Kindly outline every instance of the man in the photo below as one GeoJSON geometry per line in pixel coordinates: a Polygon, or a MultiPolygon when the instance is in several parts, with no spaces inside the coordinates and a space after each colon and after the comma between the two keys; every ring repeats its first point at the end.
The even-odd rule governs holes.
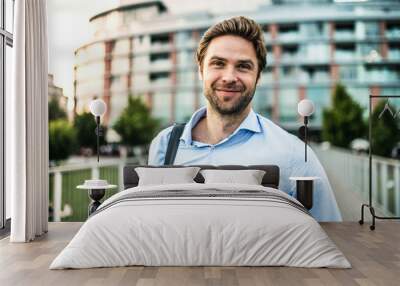
{"type": "MultiPolygon", "coordinates": [[[[174,164],[179,165],[211,164],[215,165],[232,164],[241,165],[264,164],[274,164],[279,166],[281,171],[280,189],[291,195],[295,194],[296,187],[294,182],[289,180],[289,176],[317,176],[321,178],[314,182],[314,204],[310,212],[318,221],[341,221],[341,216],[335,198],[325,173],[315,154],[310,148],[308,162],[304,162],[304,143],[278,126],[268,119],[257,114],[252,109],[251,102],[262,71],[266,65],[266,50],[261,27],[253,21],[244,17],[236,17],[221,22],[213,26],[205,33],[200,42],[197,51],[197,60],[199,68],[199,76],[203,83],[204,94],[207,100],[207,106],[200,109],[193,114],[189,122],[185,126],[178,147],[174,164]]],[[[151,143],[149,155],[149,165],[163,165],[169,139],[173,126],[161,131],[151,143]]]]}

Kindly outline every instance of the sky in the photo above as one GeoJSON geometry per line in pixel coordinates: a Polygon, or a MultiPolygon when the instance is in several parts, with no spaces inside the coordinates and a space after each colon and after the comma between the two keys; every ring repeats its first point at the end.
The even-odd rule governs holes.
{"type": "MultiPolygon", "coordinates": [[[[74,51],[83,44],[91,40],[91,31],[89,24],[89,18],[96,14],[115,7],[119,5],[120,0],[47,0],[48,22],[49,50],[49,73],[54,74],[54,83],[63,89],[64,95],[72,98],[73,94],[73,75],[74,51]]],[[[229,7],[229,11],[241,11],[255,9],[259,4],[268,2],[268,0],[164,0],[163,1],[172,13],[183,13],[191,11],[208,10],[215,12],[228,12],[227,7],[229,7]]]]}

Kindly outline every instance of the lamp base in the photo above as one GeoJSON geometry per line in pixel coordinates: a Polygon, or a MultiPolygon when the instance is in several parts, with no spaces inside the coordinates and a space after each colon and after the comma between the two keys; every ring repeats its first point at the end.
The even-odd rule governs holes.
{"type": "Polygon", "coordinates": [[[88,207],[88,213],[89,217],[93,212],[95,212],[100,205],[101,204],[100,200],[104,197],[105,193],[105,189],[90,189],[88,193],[89,193],[89,196],[92,200],[91,204],[88,207]]]}
{"type": "Polygon", "coordinates": [[[297,199],[305,208],[309,210],[312,209],[313,205],[313,185],[315,180],[319,179],[319,177],[291,177],[288,179],[296,181],[296,187],[297,199]]]}
{"type": "Polygon", "coordinates": [[[297,196],[297,200],[301,202],[306,209],[310,210],[313,206],[313,180],[297,180],[296,183],[297,196]]]}
{"type": "Polygon", "coordinates": [[[85,180],[84,184],[77,186],[77,189],[83,189],[88,191],[88,194],[92,201],[89,206],[88,208],[88,212],[89,216],[94,212],[95,212],[100,205],[101,204],[100,200],[104,197],[106,189],[110,189],[115,188],[118,186],[116,185],[112,185],[108,184],[107,180],[95,179],[91,179],[89,180],[85,180]]]}

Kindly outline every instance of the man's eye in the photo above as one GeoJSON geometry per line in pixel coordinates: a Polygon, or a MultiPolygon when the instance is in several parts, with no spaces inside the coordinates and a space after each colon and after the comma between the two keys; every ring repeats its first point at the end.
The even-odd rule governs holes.
{"type": "Polygon", "coordinates": [[[240,69],[244,69],[248,70],[251,69],[250,65],[246,64],[242,64],[238,65],[239,70],[240,69]]]}
{"type": "Polygon", "coordinates": [[[224,63],[220,61],[215,61],[217,62],[213,62],[213,65],[218,67],[222,67],[224,64],[224,63]]]}

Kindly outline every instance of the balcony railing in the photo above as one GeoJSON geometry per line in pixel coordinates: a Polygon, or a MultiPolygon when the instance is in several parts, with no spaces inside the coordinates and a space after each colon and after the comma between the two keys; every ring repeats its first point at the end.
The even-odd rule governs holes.
{"type": "Polygon", "coordinates": [[[55,221],[84,221],[87,217],[87,208],[90,201],[86,190],[82,190],[76,189],[77,186],[83,184],[85,180],[93,178],[98,178],[107,180],[109,184],[115,184],[118,188],[111,190],[107,190],[105,198],[109,197],[119,191],[123,189],[123,168],[128,164],[147,164],[145,156],[123,159],[101,159],[100,164],[94,159],[77,164],[71,164],[49,168],[49,190],[50,220],[55,221]]]}
{"type": "Polygon", "coordinates": [[[150,64],[150,70],[152,71],[167,70],[171,70],[173,66],[172,61],[171,59],[162,59],[164,60],[160,60],[152,61],[150,64]]]}
{"type": "Polygon", "coordinates": [[[355,33],[352,31],[336,31],[334,36],[335,40],[351,40],[355,38],[355,33]]]}
{"type": "MultiPolygon", "coordinates": [[[[343,220],[358,221],[360,218],[360,208],[362,203],[368,203],[369,183],[369,159],[367,154],[357,154],[345,149],[332,147],[325,149],[318,145],[313,145],[313,149],[324,167],[330,181],[343,216],[343,220]]],[[[373,156],[372,165],[372,201],[374,206],[379,214],[389,216],[400,216],[400,161],[376,156],[373,156]]]]}
{"type": "MultiPolygon", "coordinates": [[[[50,205],[52,210],[50,219],[54,221],[84,221],[87,217],[87,207],[90,201],[86,190],[79,190],[75,188],[87,179],[96,178],[106,179],[111,184],[119,185],[116,189],[106,192],[106,198],[123,189],[123,167],[128,164],[146,164],[146,156],[140,156],[132,159],[116,159],[102,160],[99,164],[94,160],[83,163],[50,168],[49,174],[50,186],[50,205]]],[[[369,181],[368,156],[364,154],[357,154],[348,150],[332,147],[325,149],[318,145],[313,145],[312,147],[324,167],[329,179],[345,221],[359,221],[361,203],[368,203],[369,181]]],[[[372,174],[372,192],[373,204],[376,208],[377,214],[391,216],[400,216],[400,161],[374,156],[372,174]]]]}

